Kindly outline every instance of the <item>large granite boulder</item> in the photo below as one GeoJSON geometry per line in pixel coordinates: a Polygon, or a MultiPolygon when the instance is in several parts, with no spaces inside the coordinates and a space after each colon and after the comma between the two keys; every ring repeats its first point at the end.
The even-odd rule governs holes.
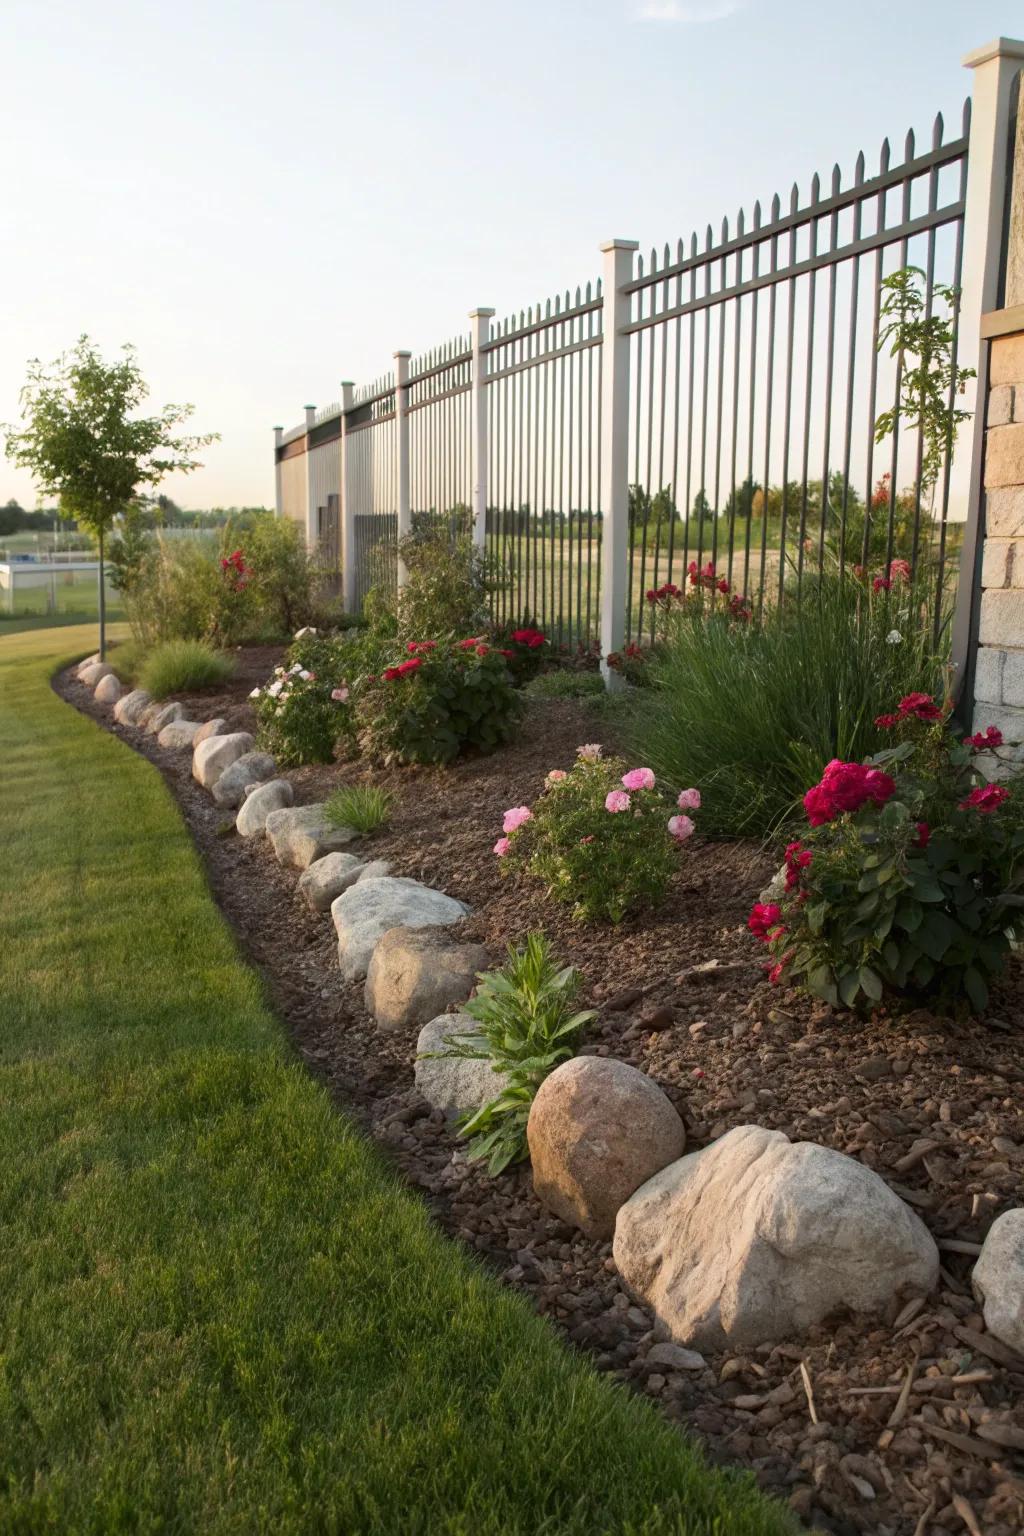
{"type": "Polygon", "coordinates": [[[327,818],[324,803],[317,803],[274,812],[267,818],[266,829],[278,861],[283,865],[303,869],[330,852],[338,851],[357,838],[358,834],[350,828],[334,826],[327,818]]]}
{"type": "Polygon", "coordinates": [[[212,737],[227,734],[227,721],[220,717],[216,717],[201,724],[194,740],[194,746],[198,746],[202,742],[212,737]]]}
{"type": "Polygon", "coordinates": [[[114,675],[113,668],[106,663],[96,660],[81,668],[78,673],[79,680],[87,687],[94,690],[100,681],[105,677],[114,675]]]}
{"type": "Polygon", "coordinates": [[[365,988],[365,1004],[381,1029],[393,1030],[422,1025],[469,997],[478,973],[487,967],[490,955],[480,944],[454,942],[443,928],[398,926],[385,932],[377,943],[368,967],[365,988]]]}
{"type": "Polygon", "coordinates": [[[195,735],[199,727],[199,722],[184,720],[174,720],[163,727],[157,735],[157,745],[168,750],[182,750],[193,747],[195,735]]]}
{"type": "Polygon", "coordinates": [[[278,779],[257,786],[243,801],[236,817],[236,831],[243,837],[251,837],[265,831],[267,819],[272,812],[292,806],[294,789],[288,780],[278,779]]]}
{"type": "Polygon", "coordinates": [[[339,959],[344,974],[349,981],[365,978],[376,945],[388,930],[401,926],[417,928],[452,924],[467,915],[468,909],[461,902],[414,880],[394,877],[359,881],[334,901],[330,910],[338,935],[339,959]]]}
{"type": "Polygon", "coordinates": [[[252,736],[245,732],[239,732],[209,737],[196,746],[193,754],[192,775],[202,787],[212,790],[223,773],[242,756],[252,751],[255,744],[252,736]]]}
{"type": "Polygon", "coordinates": [[[120,724],[127,726],[138,727],[145,712],[152,704],[151,695],[145,689],[134,689],[122,695],[114,707],[114,718],[120,724]]]}
{"type": "Polygon", "coordinates": [[[417,1057],[414,1070],[416,1087],[428,1104],[452,1117],[467,1111],[474,1111],[498,1096],[505,1084],[505,1073],[495,1073],[488,1059],[466,1058],[454,1055],[446,1042],[447,1037],[468,1034],[476,1041],[482,1041],[476,1022],[470,1015],[448,1013],[431,1020],[421,1029],[417,1041],[417,1057]]]}
{"type": "Polygon", "coordinates": [[[877,1313],[905,1292],[928,1293],[938,1280],[939,1258],[936,1244],[920,1220],[875,1173],[851,1157],[813,1143],[793,1143],[781,1132],[750,1125],[737,1127],[706,1148],[674,1162],[650,1179],[620,1208],[615,1226],[614,1257],[620,1273],[635,1293],[647,1301],[675,1341],[705,1349],[746,1348],[787,1339],[797,1339],[837,1310],[877,1313]]]}
{"type": "Polygon", "coordinates": [[[550,1210],[596,1239],[611,1237],[618,1210],[643,1183],[685,1153],[685,1126],[673,1105],[653,1080],[627,1063],[609,1058],[582,1056],[562,1063],[540,1086],[530,1111],[527,1130],[535,1193],[550,1210]]]}
{"type": "Polygon", "coordinates": [[[99,651],[79,661],[74,670],[76,677],[80,679],[84,671],[101,662],[99,651]]]}
{"type": "MultiPolygon", "coordinates": [[[[242,754],[226,767],[212,786],[213,797],[217,804],[229,808],[238,807],[243,801],[250,786],[271,780],[276,770],[276,764],[272,755],[259,751],[251,751],[242,754]]],[[[214,737],[207,740],[215,741],[228,739],[214,737]]]]}
{"type": "Polygon", "coordinates": [[[99,680],[94,689],[94,697],[97,702],[103,705],[110,706],[116,705],[122,695],[123,690],[120,682],[116,675],[111,672],[107,672],[99,680]]]}
{"type": "Polygon", "coordinates": [[[356,855],[343,852],[332,852],[315,861],[307,867],[299,878],[298,892],[314,911],[327,912],[335,899],[357,881],[365,865],[356,855]]]}
{"type": "Polygon", "coordinates": [[[168,725],[172,722],[185,719],[185,711],[183,705],[176,701],[162,703],[158,701],[144,712],[141,718],[148,733],[156,736],[168,725]]]}
{"type": "Polygon", "coordinates": [[[1018,1208],[1005,1212],[994,1221],[986,1237],[972,1275],[972,1285],[977,1298],[982,1302],[985,1325],[992,1335],[1024,1358],[1024,1209],[1018,1208]]]}

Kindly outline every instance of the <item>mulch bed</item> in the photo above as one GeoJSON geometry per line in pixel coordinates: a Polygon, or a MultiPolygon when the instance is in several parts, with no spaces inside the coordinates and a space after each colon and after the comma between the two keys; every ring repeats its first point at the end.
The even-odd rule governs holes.
{"type": "MultiPolygon", "coordinates": [[[[752,844],[687,844],[668,903],[658,914],[618,926],[581,928],[530,885],[503,878],[491,851],[505,808],[534,798],[549,767],[569,766],[581,741],[608,739],[608,730],[573,702],[534,702],[515,744],[492,758],[462,761],[447,770],[398,770],[373,776],[397,792],[392,825],[371,842],[372,855],[469,903],[474,913],[459,929],[488,946],[495,961],[539,923],[586,979],[581,1004],[601,1009],[586,1049],[630,1062],[659,1082],[684,1117],[691,1149],[751,1120],[845,1152],[878,1172],[922,1217],[941,1246],[943,1267],[939,1294],[873,1321],[841,1319],[797,1344],[707,1355],[704,1370],[674,1374],[644,1362],[654,1336],[652,1314],[623,1290],[606,1243],[594,1243],[546,1212],[533,1195],[528,1165],[489,1180],[412,1087],[415,1035],[381,1033],[364,1007],[362,986],[341,980],[331,916],[313,914],[296,897],[297,873],[279,868],[265,839],[239,840],[230,819],[190,777],[191,753],[163,753],[151,737],[117,726],[69,672],[55,682],[62,697],[118,733],[158,766],[178,800],[207,868],[210,883],[247,956],[260,970],[304,1060],[383,1145],[445,1230],[468,1244],[604,1369],[657,1399],[663,1411],[702,1439],[713,1458],[745,1464],[814,1527],[838,1533],[984,1532],[986,1536],[1012,1536],[1024,1526],[1024,1362],[987,1334],[968,1280],[975,1253],[994,1217],[1021,1202],[1024,1161],[1024,1023],[1020,964],[1015,961],[985,1020],[951,1021],[923,1011],[862,1021],[766,983],[744,919],[774,863],[752,844]]],[[[234,730],[254,727],[247,691],[267,676],[279,653],[263,648],[243,653],[230,691],[182,699],[191,718],[225,717],[234,730]]],[[[369,776],[361,763],[291,771],[297,804],[321,799],[340,783],[369,776]]]]}

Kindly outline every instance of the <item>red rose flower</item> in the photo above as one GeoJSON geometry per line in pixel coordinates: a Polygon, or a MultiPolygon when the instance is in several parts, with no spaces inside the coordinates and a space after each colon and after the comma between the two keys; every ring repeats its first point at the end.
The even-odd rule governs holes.
{"type": "Polygon", "coordinates": [[[987,749],[991,750],[1002,746],[1004,739],[1000,730],[990,725],[984,733],[980,732],[964,738],[964,743],[979,751],[987,749]]]}
{"type": "Polygon", "coordinates": [[[780,924],[781,910],[777,904],[771,903],[767,904],[758,902],[754,905],[749,916],[747,925],[750,932],[763,942],[768,942],[769,932],[780,924]]]}
{"type": "Polygon", "coordinates": [[[917,837],[915,841],[915,847],[922,849],[927,848],[931,834],[931,830],[929,824],[924,821],[917,822],[917,837]]]}
{"type": "Polygon", "coordinates": [[[875,726],[882,729],[890,729],[897,725],[902,717],[897,713],[888,713],[876,717],[874,721],[875,726]]]}
{"type": "Polygon", "coordinates": [[[924,721],[932,721],[941,720],[944,716],[944,710],[934,702],[932,696],[919,692],[910,694],[900,700],[899,713],[904,716],[913,716],[924,721]]]}
{"type": "Polygon", "coordinates": [[[976,787],[958,807],[963,810],[970,809],[975,809],[981,814],[989,814],[995,811],[1009,796],[1009,791],[1001,786],[993,784],[976,787]]]}

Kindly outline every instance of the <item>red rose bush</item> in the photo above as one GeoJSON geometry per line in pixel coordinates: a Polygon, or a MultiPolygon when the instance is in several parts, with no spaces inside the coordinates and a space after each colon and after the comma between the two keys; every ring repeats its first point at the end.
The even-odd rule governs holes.
{"type": "Polygon", "coordinates": [[[756,903],[747,926],[769,953],[768,971],[771,981],[795,984],[832,1003],[850,1006],[892,998],[969,1004],[978,1012],[986,1006],[990,980],[1000,973],[1015,937],[1024,929],[1024,794],[1017,779],[1006,785],[984,782],[977,754],[999,754],[1003,737],[993,726],[957,742],[949,730],[949,710],[924,693],[911,693],[875,724],[893,735],[895,743],[864,763],[831,762],[803,800],[810,830],[786,848],[784,889],[777,901],[756,903]]]}

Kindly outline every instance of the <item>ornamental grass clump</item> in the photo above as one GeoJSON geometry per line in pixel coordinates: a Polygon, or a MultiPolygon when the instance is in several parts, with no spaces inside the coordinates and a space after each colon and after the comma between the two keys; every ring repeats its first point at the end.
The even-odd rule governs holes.
{"type": "Polygon", "coordinates": [[[502,654],[478,636],[451,643],[430,640],[406,642],[405,655],[361,681],[357,705],[358,743],[367,756],[386,764],[445,764],[467,751],[491,752],[511,738],[523,708],[502,654]]]}
{"type": "Polygon", "coordinates": [[[606,758],[597,743],[579,747],[576,764],[568,771],[553,768],[546,777],[544,791],[532,808],[523,804],[505,811],[502,835],[493,847],[505,871],[519,871],[543,881],[551,898],[570,905],[578,921],[608,920],[616,924],[628,914],[660,906],[677,863],[679,846],[696,830],[688,812],[700,808],[700,793],[687,788],[678,797],[676,814],[670,814],[649,767],[628,768],[622,760],[606,758]]]}
{"type": "Polygon", "coordinates": [[[333,826],[346,827],[363,835],[369,835],[381,829],[389,821],[393,805],[393,796],[388,789],[374,785],[342,785],[326,800],[325,809],[326,818],[333,826]]]}
{"type": "Polygon", "coordinates": [[[546,936],[531,932],[522,952],[509,945],[507,962],[500,970],[480,975],[476,995],[462,1007],[478,1024],[474,1033],[456,1033],[446,1038],[444,1054],[490,1061],[494,1072],[504,1074],[503,1091],[478,1110],[460,1117],[460,1133],[469,1140],[469,1159],[485,1159],[491,1176],[527,1155],[526,1129],[532,1102],[542,1082],[557,1066],[574,1055],[584,1026],[596,1016],[593,1010],[573,1011],[582,978],[572,966],[561,968],[552,956],[546,936]]]}
{"type": "Polygon", "coordinates": [[[147,652],[139,670],[139,684],[158,700],[174,695],[221,687],[229,681],[235,670],[234,659],[204,642],[197,640],[172,640],[154,647],[147,652]]]}
{"type": "Polygon", "coordinates": [[[957,1007],[966,998],[979,1013],[987,1005],[989,982],[1001,972],[1012,943],[1024,929],[1024,789],[1018,777],[1005,786],[985,781],[980,754],[997,761],[1004,743],[994,726],[958,741],[949,732],[949,708],[921,691],[904,696],[895,710],[877,717],[877,727],[897,740],[864,763],[832,761],[803,800],[809,830],[785,849],[785,891],[779,901],[755,904],[747,925],[771,953],[770,981],[795,983],[831,1003],[851,1006],[903,999],[957,1007]]]}

